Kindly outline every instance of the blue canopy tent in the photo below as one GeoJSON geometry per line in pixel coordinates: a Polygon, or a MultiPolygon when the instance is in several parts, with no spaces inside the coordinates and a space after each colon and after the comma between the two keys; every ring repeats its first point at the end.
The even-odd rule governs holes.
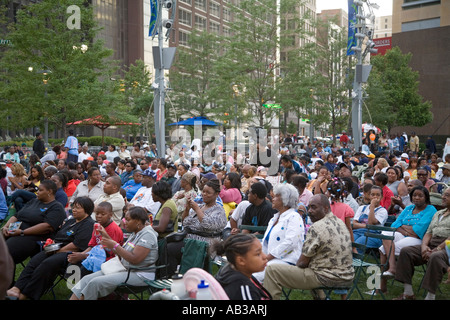
{"type": "Polygon", "coordinates": [[[171,126],[189,125],[193,125],[212,126],[217,126],[218,124],[213,121],[208,119],[205,117],[193,117],[188,119],[174,123],[168,124],[171,126]]]}

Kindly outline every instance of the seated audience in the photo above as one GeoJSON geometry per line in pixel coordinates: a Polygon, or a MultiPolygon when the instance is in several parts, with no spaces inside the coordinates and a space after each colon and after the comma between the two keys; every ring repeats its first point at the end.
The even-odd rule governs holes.
{"type": "Polygon", "coordinates": [[[312,290],[324,286],[342,286],[351,285],[353,281],[354,275],[351,240],[347,229],[342,221],[332,214],[328,198],[324,195],[320,194],[311,198],[308,212],[313,223],[307,233],[302,249],[302,253],[295,266],[287,264],[272,264],[267,267],[265,273],[264,286],[272,296],[274,300],[279,300],[281,296],[282,288],[295,289],[312,290]],[[335,263],[330,263],[330,261],[335,261],[335,263]]]}

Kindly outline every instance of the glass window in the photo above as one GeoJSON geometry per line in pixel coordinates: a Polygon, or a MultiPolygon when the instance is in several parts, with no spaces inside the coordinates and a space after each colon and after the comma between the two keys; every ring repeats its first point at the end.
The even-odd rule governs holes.
{"type": "Polygon", "coordinates": [[[207,8],[207,5],[206,0],[195,0],[195,5],[196,9],[198,9],[202,10],[206,12],[207,8]]]}
{"type": "Polygon", "coordinates": [[[192,15],[190,12],[180,9],[178,14],[179,18],[179,22],[186,25],[191,26],[192,26],[192,15]]]}
{"type": "Polygon", "coordinates": [[[220,5],[217,3],[213,1],[210,1],[209,6],[209,13],[214,16],[219,17],[220,17],[220,5]]]}
{"type": "Polygon", "coordinates": [[[207,26],[207,22],[206,18],[196,15],[195,18],[195,27],[200,30],[206,30],[207,26]]]}

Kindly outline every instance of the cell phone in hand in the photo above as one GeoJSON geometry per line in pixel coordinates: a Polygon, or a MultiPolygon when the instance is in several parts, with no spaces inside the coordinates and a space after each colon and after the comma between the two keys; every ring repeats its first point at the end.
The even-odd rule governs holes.
{"type": "Polygon", "coordinates": [[[8,232],[10,232],[10,233],[15,231],[20,228],[22,222],[18,221],[17,222],[11,223],[9,227],[8,228],[8,232]]]}

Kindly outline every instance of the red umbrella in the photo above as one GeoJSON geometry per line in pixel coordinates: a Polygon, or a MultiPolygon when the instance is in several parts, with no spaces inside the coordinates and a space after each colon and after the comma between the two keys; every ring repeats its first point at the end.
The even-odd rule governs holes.
{"type": "Polygon", "coordinates": [[[92,125],[98,127],[102,132],[102,146],[104,146],[104,130],[113,125],[115,126],[120,125],[140,125],[140,123],[126,122],[109,118],[110,121],[106,121],[101,115],[95,117],[81,120],[70,123],[65,124],[69,126],[72,125],[92,125]]]}

